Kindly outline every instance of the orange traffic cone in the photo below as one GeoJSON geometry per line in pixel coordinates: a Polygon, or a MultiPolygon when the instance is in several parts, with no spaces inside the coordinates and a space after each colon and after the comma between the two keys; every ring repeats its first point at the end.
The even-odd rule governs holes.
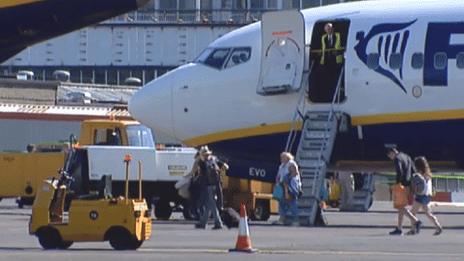
{"type": "Polygon", "coordinates": [[[244,204],[241,204],[240,212],[239,231],[235,249],[231,249],[228,251],[232,252],[236,252],[234,251],[240,252],[253,253],[257,250],[252,248],[251,243],[250,234],[247,220],[246,209],[244,204]]]}

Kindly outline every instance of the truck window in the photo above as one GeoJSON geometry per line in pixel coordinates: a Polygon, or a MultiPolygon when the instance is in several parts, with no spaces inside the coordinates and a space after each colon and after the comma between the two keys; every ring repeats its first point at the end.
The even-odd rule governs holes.
{"type": "Polygon", "coordinates": [[[122,145],[121,140],[120,130],[118,128],[114,129],[108,128],[101,128],[99,129],[95,129],[94,132],[94,144],[97,145],[113,145],[115,146],[122,145]]]}
{"type": "Polygon", "coordinates": [[[147,147],[154,148],[154,145],[153,138],[151,130],[147,127],[143,125],[132,125],[127,127],[128,145],[130,146],[147,147]]]}

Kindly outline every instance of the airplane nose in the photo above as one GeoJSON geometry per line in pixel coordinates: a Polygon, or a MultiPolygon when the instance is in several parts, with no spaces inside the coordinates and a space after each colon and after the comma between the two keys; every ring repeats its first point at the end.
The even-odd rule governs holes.
{"type": "Polygon", "coordinates": [[[154,81],[147,84],[133,95],[129,101],[128,106],[129,112],[134,119],[151,128],[156,132],[161,132],[170,136],[174,137],[172,114],[172,90],[170,82],[168,78],[163,76],[154,81]]]}

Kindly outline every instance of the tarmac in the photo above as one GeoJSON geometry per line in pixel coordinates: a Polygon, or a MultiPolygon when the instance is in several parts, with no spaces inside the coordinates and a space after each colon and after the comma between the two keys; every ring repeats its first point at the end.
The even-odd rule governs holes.
{"type": "Polygon", "coordinates": [[[211,230],[211,225],[205,230],[195,229],[193,221],[184,221],[178,212],[170,221],[154,221],[152,237],[136,251],[114,251],[107,242],[74,243],[69,250],[42,250],[36,237],[28,235],[28,223],[31,212],[31,208],[17,209],[13,200],[2,200],[0,204],[0,260],[96,260],[102,261],[111,260],[250,260],[282,261],[293,260],[446,260],[462,260],[464,255],[464,217],[464,208],[452,207],[435,207],[434,210],[444,227],[443,233],[438,236],[433,236],[434,229],[424,215],[419,215],[425,226],[419,235],[409,236],[393,236],[387,235],[396,222],[396,214],[390,202],[375,202],[370,211],[365,213],[353,212],[340,212],[336,210],[327,210],[326,215],[329,223],[327,227],[296,227],[274,226],[270,223],[278,217],[273,215],[268,222],[250,222],[251,239],[253,247],[259,249],[256,254],[229,253],[229,249],[235,247],[238,229],[211,230]]]}

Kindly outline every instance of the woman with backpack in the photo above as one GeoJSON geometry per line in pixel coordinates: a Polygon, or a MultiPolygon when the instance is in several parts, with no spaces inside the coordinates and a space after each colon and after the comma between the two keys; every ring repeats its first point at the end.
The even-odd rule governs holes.
{"type": "MultiPolygon", "coordinates": [[[[425,214],[434,224],[436,228],[434,235],[438,235],[442,233],[442,228],[436,216],[432,213],[430,204],[432,193],[432,174],[428,163],[425,157],[421,156],[415,158],[414,163],[418,173],[414,173],[412,179],[412,186],[414,193],[414,202],[411,211],[415,217],[417,213],[421,208],[424,210],[425,214]]],[[[418,234],[420,231],[421,221],[418,221],[416,226],[414,230],[409,231],[408,234],[418,234]]]]}

